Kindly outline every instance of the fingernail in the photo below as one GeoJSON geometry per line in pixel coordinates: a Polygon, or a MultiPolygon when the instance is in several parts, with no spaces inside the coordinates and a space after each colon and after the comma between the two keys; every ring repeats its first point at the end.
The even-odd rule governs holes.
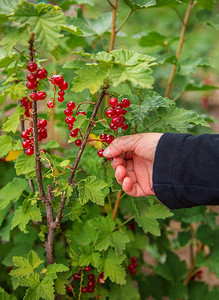
{"type": "Polygon", "coordinates": [[[109,148],[107,148],[103,151],[103,155],[107,157],[110,153],[110,152],[109,148]]]}

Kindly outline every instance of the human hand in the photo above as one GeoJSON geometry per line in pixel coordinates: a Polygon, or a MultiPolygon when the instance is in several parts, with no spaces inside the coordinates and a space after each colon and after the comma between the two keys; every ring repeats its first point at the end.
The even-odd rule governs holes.
{"type": "Polygon", "coordinates": [[[154,195],[152,178],[154,158],[156,149],[158,142],[162,135],[162,133],[144,133],[120,137],[116,139],[107,147],[103,153],[105,157],[112,158],[111,164],[115,172],[115,176],[118,183],[122,185],[124,192],[131,196],[138,197],[154,195]]]}

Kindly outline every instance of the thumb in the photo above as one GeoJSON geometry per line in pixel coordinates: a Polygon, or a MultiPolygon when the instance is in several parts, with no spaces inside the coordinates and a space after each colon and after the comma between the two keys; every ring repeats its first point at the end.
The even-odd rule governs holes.
{"type": "Polygon", "coordinates": [[[113,141],[104,151],[103,154],[104,156],[110,158],[118,156],[122,153],[125,152],[130,151],[134,151],[138,143],[141,138],[140,137],[137,133],[136,135],[133,135],[120,137],[114,140],[113,141]]]}

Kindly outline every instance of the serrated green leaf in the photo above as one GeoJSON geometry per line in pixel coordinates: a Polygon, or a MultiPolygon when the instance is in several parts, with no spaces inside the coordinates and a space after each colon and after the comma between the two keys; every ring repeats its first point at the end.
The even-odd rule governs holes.
{"type": "Polygon", "coordinates": [[[8,153],[12,148],[12,140],[11,136],[5,135],[4,136],[0,136],[0,158],[1,158],[7,155],[8,153]]]}
{"type": "Polygon", "coordinates": [[[90,121],[86,116],[82,114],[83,115],[78,115],[75,122],[74,123],[74,128],[79,128],[84,136],[85,132],[86,133],[87,128],[90,121]]]}
{"type": "Polygon", "coordinates": [[[126,273],[124,269],[121,265],[125,257],[123,256],[117,257],[114,252],[113,250],[110,250],[107,255],[106,259],[104,261],[104,278],[105,280],[108,276],[109,277],[111,281],[122,285],[126,284],[126,278],[125,280],[126,274],[126,273]]]}
{"type": "Polygon", "coordinates": [[[82,252],[79,259],[79,265],[82,266],[87,266],[91,265],[96,268],[100,267],[99,266],[100,257],[100,253],[94,250],[95,249],[91,246],[83,246],[79,248],[82,252]]]}
{"type": "Polygon", "coordinates": [[[28,183],[26,180],[18,178],[14,178],[11,182],[7,183],[0,191],[0,209],[3,209],[9,205],[9,204],[12,200],[14,201],[18,200],[22,193],[27,187],[28,183]]]}
{"type": "Polygon", "coordinates": [[[181,66],[179,71],[178,73],[182,75],[188,76],[188,75],[196,73],[198,67],[213,67],[208,58],[201,58],[189,57],[181,62],[181,66]]]}
{"type": "Polygon", "coordinates": [[[42,148],[47,150],[48,149],[56,149],[60,147],[60,145],[57,141],[53,140],[51,140],[47,143],[42,145],[42,148]]]}
{"type": "Polygon", "coordinates": [[[163,219],[173,216],[173,214],[168,208],[164,206],[159,204],[156,204],[154,205],[149,208],[149,212],[147,213],[151,216],[150,217],[157,219],[163,219]]]}
{"type": "Polygon", "coordinates": [[[199,125],[207,127],[211,126],[201,117],[196,113],[193,111],[188,110],[176,107],[170,107],[166,109],[163,109],[159,115],[160,119],[164,122],[165,125],[169,125],[176,130],[182,133],[186,132],[190,124],[195,125],[199,125]]]}
{"type": "Polygon", "coordinates": [[[103,85],[104,81],[107,76],[107,69],[101,68],[100,70],[99,66],[95,65],[89,65],[91,66],[86,66],[76,71],[77,75],[79,75],[75,77],[73,82],[73,86],[72,90],[77,93],[89,88],[92,94],[96,93],[103,85]]]}
{"type": "Polygon", "coordinates": [[[71,276],[71,272],[65,272],[67,273],[60,274],[55,281],[55,289],[58,294],[62,295],[66,295],[66,285],[69,285],[69,277],[71,276]]]}
{"type": "Polygon", "coordinates": [[[62,264],[61,264],[53,263],[55,264],[50,264],[47,268],[47,274],[55,274],[60,272],[63,273],[61,272],[65,272],[69,271],[69,268],[66,266],[62,264]]]}
{"type": "Polygon", "coordinates": [[[133,51],[128,50],[124,49],[119,49],[121,50],[115,50],[111,51],[111,55],[112,54],[116,64],[119,64],[127,66],[134,66],[140,64],[144,62],[145,64],[143,65],[147,66],[145,65],[149,66],[154,64],[155,58],[151,56],[133,51]]]}
{"type": "Polygon", "coordinates": [[[201,22],[203,24],[212,26],[213,27],[217,30],[219,30],[219,21],[218,14],[215,13],[208,10],[206,10],[210,8],[210,6],[207,6],[209,7],[205,10],[199,10],[197,13],[197,17],[200,23],[201,22]]]}
{"type": "Polygon", "coordinates": [[[77,36],[83,35],[83,31],[81,30],[77,27],[73,25],[62,25],[61,28],[63,30],[71,33],[77,36]]]}
{"type": "Polygon", "coordinates": [[[25,86],[24,86],[22,82],[18,82],[20,83],[11,84],[13,85],[9,88],[9,96],[11,100],[17,100],[21,99],[26,96],[27,96],[27,90],[25,86]]]}
{"type": "Polygon", "coordinates": [[[31,274],[35,268],[37,268],[43,262],[33,250],[31,250],[27,257],[27,258],[19,256],[17,256],[13,257],[13,262],[15,267],[17,267],[17,269],[13,269],[10,273],[11,276],[18,277],[22,276],[21,277],[31,274]]]}
{"type": "Polygon", "coordinates": [[[166,36],[164,36],[157,32],[148,32],[147,34],[142,36],[139,42],[139,44],[143,47],[148,47],[161,46],[165,46],[166,36]]]}
{"type": "Polygon", "coordinates": [[[23,4],[18,5],[13,16],[13,20],[22,24],[27,23],[30,27],[30,31],[35,33],[37,38],[44,48],[51,51],[59,44],[60,36],[61,26],[65,24],[65,20],[64,15],[58,8],[52,5],[41,3],[35,5],[32,3],[26,2],[21,3],[23,4]]]}
{"type": "Polygon", "coordinates": [[[9,0],[11,1],[5,0],[0,0],[0,14],[6,15],[8,16],[12,14],[13,14],[15,8],[18,3],[20,3],[20,0],[9,0]]]}
{"type": "Polygon", "coordinates": [[[168,255],[166,260],[165,263],[161,263],[155,267],[155,269],[156,273],[174,284],[181,281],[184,276],[185,276],[187,271],[187,267],[185,261],[181,261],[178,256],[174,253],[172,252],[168,252],[168,255]]]}
{"type": "Polygon", "coordinates": [[[95,176],[90,176],[80,182],[78,187],[79,191],[79,200],[82,206],[83,205],[85,204],[90,200],[98,205],[104,205],[104,196],[102,191],[105,187],[109,186],[102,180],[97,179],[95,176]]]}
{"type": "Polygon", "coordinates": [[[150,112],[161,107],[166,107],[173,106],[175,105],[174,101],[167,99],[169,98],[164,98],[156,92],[148,90],[143,90],[138,94],[137,98],[134,102],[134,103],[130,105],[131,111],[132,116],[136,125],[142,124],[145,118],[147,118],[149,113],[150,112]]]}
{"type": "Polygon", "coordinates": [[[154,0],[124,0],[127,5],[133,10],[141,9],[150,7],[156,5],[156,1],[154,0]]]}
{"type": "Polygon", "coordinates": [[[42,219],[41,211],[40,208],[35,205],[33,205],[29,202],[26,204],[24,201],[23,206],[19,206],[18,209],[15,210],[14,215],[12,221],[12,229],[16,227],[17,225],[20,229],[20,230],[24,232],[24,233],[28,233],[28,229],[27,231],[26,226],[28,224],[30,220],[32,221],[36,221],[40,222],[42,219]]]}
{"type": "Polygon", "coordinates": [[[30,287],[27,291],[23,299],[26,300],[37,300],[42,299],[47,300],[51,300],[55,299],[54,290],[54,286],[53,288],[54,283],[52,279],[48,277],[44,277],[42,281],[37,285],[30,287]]]}
{"type": "Polygon", "coordinates": [[[18,176],[27,174],[35,171],[35,157],[33,156],[27,156],[26,154],[23,154],[19,155],[16,161],[15,165],[16,173],[18,176]]]}
{"type": "Polygon", "coordinates": [[[17,128],[20,122],[20,115],[22,115],[24,113],[25,109],[23,107],[19,106],[17,106],[15,110],[15,111],[12,116],[8,118],[8,119],[3,125],[3,130],[6,132],[10,132],[11,130],[14,134],[17,130],[17,128]]]}

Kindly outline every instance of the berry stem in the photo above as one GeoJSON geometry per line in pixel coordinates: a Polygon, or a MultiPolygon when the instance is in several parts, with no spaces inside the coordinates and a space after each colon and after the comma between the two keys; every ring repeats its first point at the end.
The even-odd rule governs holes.
{"type": "MultiPolygon", "coordinates": [[[[182,25],[179,42],[178,48],[176,54],[177,61],[179,59],[181,52],[183,46],[185,33],[189,17],[192,9],[195,3],[194,0],[190,0],[182,25]]],[[[168,80],[168,84],[165,93],[165,97],[167,97],[169,98],[173,82],[174,76],[175,78],[175,73],[177,69],[177,66],[173,64],[170,76],[168,80]]]]}
{"type": "Polygon", "coordinates": [[[128,20],[134,11],[133,10],[132,8],[129,13],[124,20],[120,26],[116,31],[116,34],[119,32],[128,20]]]}
{"type": "Polygon", "coordinates": [[[116,228],[112,231],[115,231],[119,229],[123,226],[130,222],[130,221],[134,219],[135,216],[132,216],[125,221],[119,225],[115,227],[116,228]]]}
{"type": "Polygon", "coordinates": [[[85,102],[81,102],[78,106],[76,110],[76,115],[81,105],[86,103],[95,105],[97,103],[90,101],[83,101],[85,102]]]}
{"type": "MultiPolygon", "coordinates": [[[[72,185],[73,179],[81,157],[86,145],[88,139],[92,128],[95,122],[95,118],[98,110],[100,106],[108,88],[108,86],[106,86],[102,88],[102,91],[99,98],[94,107],[93,114],[92,112],[91,120],[87,129],[87,131],[84,137],[81,145],[78,152],[70,173],[68,181],[69,185],[72,185]]],[[[67,197],[65,196],[65,192],[64,192],[60,203],[58,212],[55,220],[53,224],[54,228],[57,227],[60,221],[65,204],[67,197]]]]}

